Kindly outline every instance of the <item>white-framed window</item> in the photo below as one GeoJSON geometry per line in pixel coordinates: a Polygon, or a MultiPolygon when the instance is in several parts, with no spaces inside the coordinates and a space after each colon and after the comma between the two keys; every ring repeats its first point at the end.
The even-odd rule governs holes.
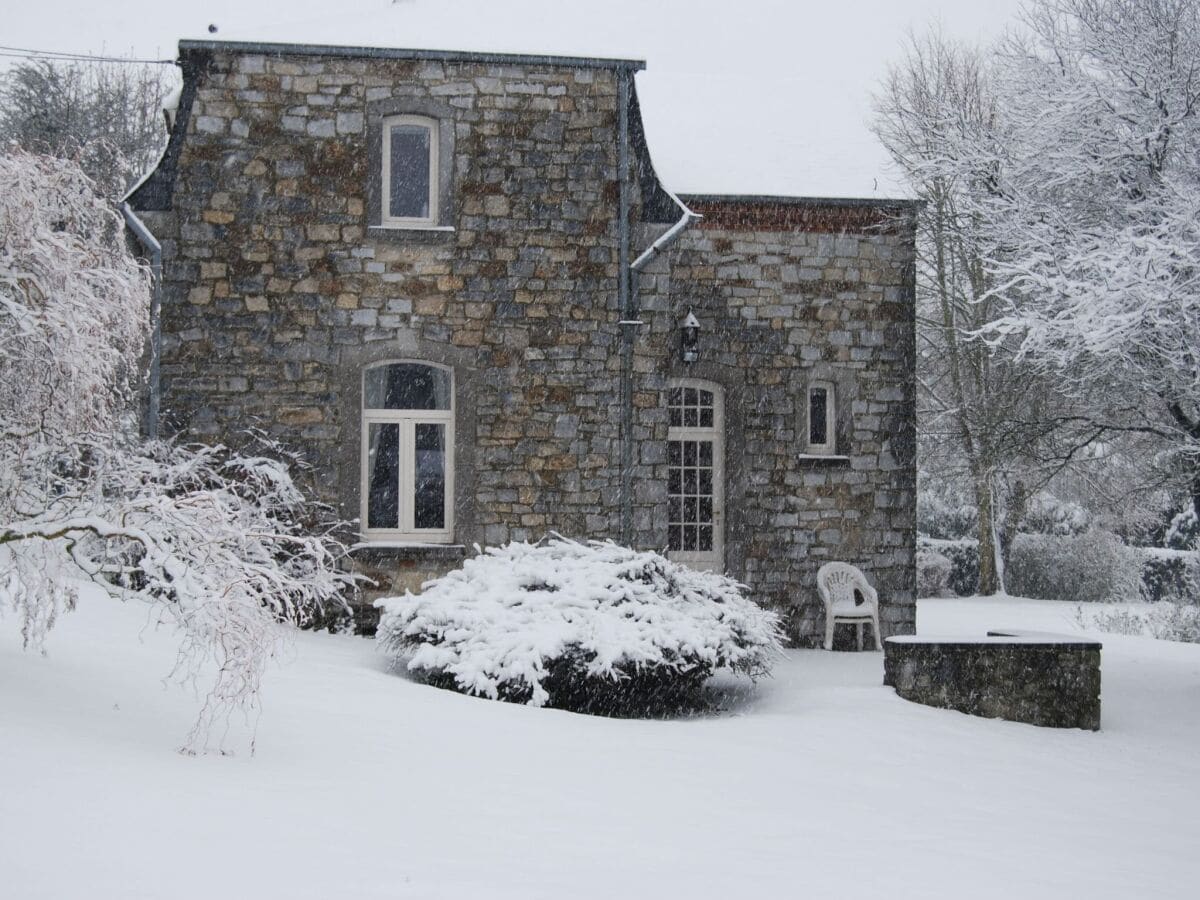
{"type": "Polygon", "coordinates": [[[365,370],[363,378],[362,422],[361,534],[365,540],[449,543],[453,537],[453,491],[454,405],[453,374],[450,369],[421,361],[394,361],[377,364],[365,370]]]}
{"type": "Polygon", "coordinates": [[[428,117],[411,115],[397,115],[384,118],[382,122],[381,150],[382,162],[381,185],[381,224],[390,227],[432,227],[438,224],[439,156],[439,130],[437,121],[428,117]]]}
{"type": "Polygon", "coordinates": [[[834,385],[830,382],[816,381],[809,384],[807,389],[806,416],[806,433],[807,453],[814,454],[833,455],[836,451],[836,406],[834,385]]]}
{"type": "Polygon", "coordinates": [[[693,379],[680,379],[672,382],[667,394],[668,420],[667,470],[668,528],[668,552],[671,558],[698,568],[724,571],[723,541],[724,449],[723,394],[719,385],[693,379]]]}

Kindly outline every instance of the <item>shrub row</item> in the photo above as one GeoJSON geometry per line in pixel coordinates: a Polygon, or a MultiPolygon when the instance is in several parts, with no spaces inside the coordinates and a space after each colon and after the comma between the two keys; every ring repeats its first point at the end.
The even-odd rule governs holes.
{"type": "MultiPolygon", "coordinates": [[[[1078,602],[1147,600],[1189,604],[1200,604],[1200,552],[1130,547],[1110,532],[1094,529],[1081,534],[1020,534],[1014,543],[1005,580],[1008,591],[1013,595],[1078,602]]],[[[978,543],[972,539],[942,540],[921,536],[918,540],[918,585],[922,596],[971,595],[978,589],[978,543]]]]}

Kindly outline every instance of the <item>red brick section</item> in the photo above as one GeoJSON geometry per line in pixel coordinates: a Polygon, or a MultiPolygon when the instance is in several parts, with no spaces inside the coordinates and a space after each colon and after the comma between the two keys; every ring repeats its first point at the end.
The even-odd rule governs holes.
{"type": "Polygon", "coordinates": [[[813,233],[895,233],[911,222],[913,209],[910,204],[846,205],[833,201],[756,198],[713,198],[683,197],[684,202],[695,212],[704,217],[696,224],[702,229],[712,229],[752,231],[801,231],[813,233]]]}

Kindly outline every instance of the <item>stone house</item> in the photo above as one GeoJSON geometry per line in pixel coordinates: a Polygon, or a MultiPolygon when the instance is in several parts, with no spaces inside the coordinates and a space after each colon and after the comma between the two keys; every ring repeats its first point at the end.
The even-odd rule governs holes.
{"type": "Polygon", "coordinates": [[[655,175],[641,120],[632,60],[184,40],[179,47],[184,83],[162,162],[127,198],[134,214],[161,243],[161,340],[151,399],[165,430],[231,441],[249,424],[263,428],[308,457],[317,494],[358,524],[354,562],[392,593],[457,565],[472,546],[538,538],[549,531],[661,549],[690,564],[724,570],[748,585],[756,599],[785,613],[794,641],[811,644],[823,631],[823,612],[814,587],[816,568],[831,558],[857,563],[880,589],[885,634],[913,630],[915,527],[914,396],[914,206],[911,202],[672,194],[655,175]]]}

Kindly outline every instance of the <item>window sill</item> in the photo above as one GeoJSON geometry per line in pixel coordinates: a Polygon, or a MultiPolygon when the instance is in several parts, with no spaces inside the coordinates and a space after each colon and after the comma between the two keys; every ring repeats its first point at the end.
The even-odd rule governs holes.
{"type": "Polygon", "coordinates": [[[362,541],[350,546],[350,553],[354,558],[366,561],[401,560],[451,560],[464,558],[466,554],[466,545],[458,544],[406,541],[362,541]]]}
{"type": "Polygon", "coordinates": [[[371,239],[398,242],[424,242],[453,240],[457,229],[453,226],[417,226],[395,225],[370,225],[367,229],[367,237],[371,239]]]}
{"type": "Polygon", "coordinates": [[[801,465],[810,466],[848,466],[850,463],[850,457],[846,455],[830,454],[810,454],[802,453],[797,455],[797,460],[801,465]]]}

